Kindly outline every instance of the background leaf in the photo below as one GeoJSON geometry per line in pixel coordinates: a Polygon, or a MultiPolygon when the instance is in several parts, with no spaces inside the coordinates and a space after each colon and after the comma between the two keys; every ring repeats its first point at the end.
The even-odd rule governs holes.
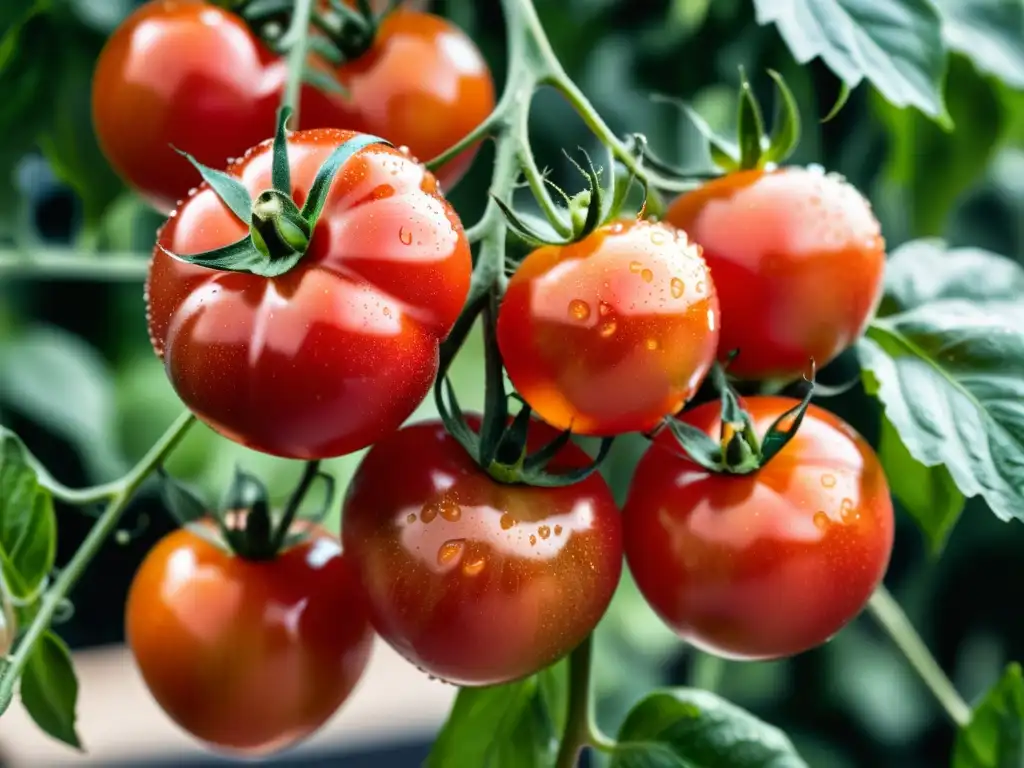
{"type": "Polygon", "coordinates": [[[78,685],[69,650],[64,642],[52,632],[48,631],[39,639],[25,668],[20,685],[21,700],[31,717],[44,732],[72,747],[82,749],[81,742],[76,730],[76,712],[78,685]]]}
{"type": "Polygon", "coordinates": [[[1024,764],[1024,681],[1020,665],[1015,663],[1010,665],[1001,679],[976,708],[969,724],[960,730],[956,739],[952,764],[953,768],[1015,768],[1024,764]]]}
{"type": "Polygon", "coordinates": [[[17,597],[26,597],[34,593],[52,568],[54,563],[57,533],[55,516],[49,492],[40,486],[35,472],[27,463],[27,454],[19,439],[0,426],[0,547],[6,582],[17,597]]]}
{"type": "Polygon", "coordinates": [[[951,49],[963,53],[982,71],[994,75],[1009,85],[1019,89],[1024,88],[1024,5],[1018,0],[933,0],[942,17],[942,35],[951,49]]]}

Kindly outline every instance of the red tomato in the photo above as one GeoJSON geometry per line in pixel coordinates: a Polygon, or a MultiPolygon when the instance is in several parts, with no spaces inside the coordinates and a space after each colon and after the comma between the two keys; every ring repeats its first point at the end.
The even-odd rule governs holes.
{"type": "MultiPolygon", "coordinates": [[[[885,475],[873,450],[852,428],[831,413],[811,405],[795,438],[762,468],[751,475],[714,474],[683,458],[669,431],[663,431],[638,464],[623,514],[626,559],[643,595],[664,621],[689,643],[721,656],[739,659],[768,659],[793,655],[825,642],[860,612],[886,571],[893,543],[893,510],[885,475]]],[[[787,397],[753,397],[745,402],[759,433],[797,402],[787,397]]],[[[720,434],[719,403],[708,403],[684,415],[684,420],[713,436],[720,434]]]]}
{"type": "MultiPolygon", "coordinates": [[[[133,12],[109,38],[99,58],[93,80],[92,105],[94,126],[103,151],[116,171],[154,207],[168,213],[202,178],[170,145],[192,154],[202,163],[218,169],[259,142],[274,135],[277,113],[287,75],[287,63],[263,45],[239,17],[209,4],[192,0],[153,0],[133,12]]],[[[338,99],[304,85],[301,96],[301,117],[304,127],[345,127],[338,99]]]]}
{"type": "Polygon", "coordinates": [[[565,247],[545,246],[531,253],[512,277],[500,310],[497,328],[498,341],[511,382],[539,416],[556,427],[590,435],[607,435],[652,429],[665,415],[676,413],[693,394],[713,364],[718,340],[719,312],[715,286],[697,247],[690,244],[685,233],[659,223],[632,221],[603,226],[580,242],[565,247]]]}
{"type": "Polygon", "coordinates": [[[722,358],[737,348],[741,354],[730,364],[729,374],[752,379],[794,379],[804,374],[812,356],[820,369],[859,338],[882,296],[885,244],[869,202],[851,185],[835,175],[816,170],[791,167],[772,172],[754,170],[728,174],[674,200],[664,219],[687,232],[700,245],[717,284],[722,316],[720,354],[722,358]]]}
{"type": "MultiPolygon", "coordinates": [[[[360,57],[341,66],[336,74],[351,96],[342,106],[347,110],[342,126],[383,137],[397,145],[405,145],[421,161],[428,161],[465,137],[489,115],[495,106],[494,86],[488,65],[478,48],[464,32],[446,20],[431,14],[400,10],[387,16],[380,27],[372,48],[360,57]]],[[[474,147],[457,156],[438,171],[438,178],[446,188],[454,185],[468,169],[476,153],[474,147]]]]}
{"type": "MultiPolygon", "coordinates": [[[[425,422],[402,429],[376,444],[367,454],[350,485],[343,511],[342,536],[346,552],[357,566],[369,598],[374,627],[394,648],[427,673],[460,685],[487,685],[507,682],[535,672],[567,654],[591,632],[607,608],[620,577],[622,565],[621,521],[606,482],[597,473],[571,487],[547,488],[499,484],[482,471],[439,422],[425,422]]],[[[584,466],[590,459],[572,444],[559,454],[551,470],[584,466]]],[[[538,447],[559,433],[536,421],[531,428],[531,445],[538,447]]]]}
{"type": "MultiPolygon", "coordinates": [[[[294,268],[277,278],[197,267],[155,249],[147,285],[149,331],[178,395],[201,419],[229,438],[269,454],[306,459],[338,456],[364,447],[400,426],[430,389],[438,367],[438,347],[459,314],[467,294],[471,270],[470,249],[456,213],[438,193],[434,177],[399,150],[377,144],[359,151],[337,174],[307,252],[294,268]]],[[[158,235],[159,245],[176,254],[195,254],[229,244],[249,231],[205,184],[178,208],[158,235]]],[[[301,205],[320,166],[334,149],[355,135],[350,132],[320,129],[293,133],[288,140],[292,185],[301,205]]],[[[265,141],[228,169],[255,197],[271,185],[271,143],[265,141]]]]}
{"type": "Polygon", "coordinates": [[[133,581],[126,606],[127,641],[151,694],[170,717],[193,736],[218,748],[263,755],[295,743],[315,732],[350,695],[369,661],[373,636],[359,582],[335,539],[320,531],[271,561],[253,562],[229,554],[186,528],[167,535],[147,556],[133,581]]]}

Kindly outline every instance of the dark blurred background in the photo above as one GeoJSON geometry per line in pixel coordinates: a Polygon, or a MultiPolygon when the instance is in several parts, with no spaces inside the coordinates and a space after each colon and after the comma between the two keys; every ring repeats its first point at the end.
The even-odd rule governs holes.
{"type": "MultiPolygon", "coordinates": [[[[767,105],[774,98],[766,67],[781,71],[801,104],[804,134],[794,163],[815,162],[845,175],[872,199],[891,249],[912,238],[939,236],[956,245],[977,245],[1024,262],[1024,98],[953,56],[946,99],[957,130],[948,133],[914,111],[896,110],[862,85],[834,120],[820,124],[840,92],[836,78],[821,64],[798,67],[774,29],[758,27],[748,0],[536,0],[545,26],[568,71],[615,129],[643,132],[660,156],[698,171],[709,168],[699,136],[674,106],[652,101],[652,92],[685,98],[722,131],[732,130],[739,65],[743,65],[767,105]]],[[[181,408],[147,342],[140,283],[0,279],[0,421],[15,430],[59,479],[74,486],[115,478],[159,436],[181,408]]],[[[136,4],[130,0],[65,0],[73,12],[34,24],[10,61],[0,60],[0,249],[25,248],[61,252],[78,247],[146,256],[160,219],[121,186],[97,150],[89,119],[91,67],[109,30],[136,4]]],[[[863,616],[828,645],[785,662],[725,665],[719,692],[789,732],[809,764],[826,768],[930,768],[948,763],[953,732],[943,713],[869,618],[863,616]]],[[[914,523],[902,513],[887,582],[965,698],[973,699],[997,678],[1006,661],[1024,658],[1024,619],[1018,610],[1024,574],[1022,527],[999,523],[982,503],[971,500],[941,557],[932,557],[914,523]]],[[[611,729],[638,696],[654,685],[689,682],[702,672],[693,655],[656,620],[626,577],[612,610],[599,630],[600,717],[611,729]]],[[[144,552],[172,525],[148,486],[125,519],[132,538],[101,553],[74,594],[75,612],[58,630],[75,650],[122,643],[122,611],[129,580],[144,552]]],[[[283,496],[297,477],[298,465],[250,452],[197,428],[174,457],[168,468],[216,495],[238,462],[265,476],[274,492],[283,496]]],[[[574,113],[552,93],[537,94],[532,132],[538,161],[553,168],[555,181],[573,191],[580,180],[561,153],[582,145],[597,158],[605,157],[574,113]]],[[[450,0],[433,5],[471,32],[493,64],[498,84],[504,76],[502,25],[498,3],[450,0]]],[[[411,766],[419,764],[430,743],[397,721],[362,757],[347,751],[342,765],[411,766]]],[[[468,225],[480,215],[491,168],[489,147],[450,196],[468,225]]],[[[867,436],[876,439],[880,417],[873,401],[856,388],[827,403],[867,436]]],[[[480,343],[476,337],[459,360],[454,373],[467,408],[481,405],[480,343]]],[[[643,440],[620,440],[605,470],[618,493],[624,491],[643,440]]],[[[92,520],[69,509],[59,509],[61,563],[76,549],[92,520]]],[[[855,361],[843,357],[821,375],[823,382],[842,382],[856,375],[855,361]]],[[[0,34],[19,7],[30,0],[1,0],[0,34]]],[[[339,764],[337,756],[281,759],[280,765],[339,764]]],[[[344,482],[359,459],[356,455],[328,463],[344,482]]],[[[14,734],[0,725],[0,747],[14,734]]],[[[413,418],[434,414],[428,401],[413,418]]]]}

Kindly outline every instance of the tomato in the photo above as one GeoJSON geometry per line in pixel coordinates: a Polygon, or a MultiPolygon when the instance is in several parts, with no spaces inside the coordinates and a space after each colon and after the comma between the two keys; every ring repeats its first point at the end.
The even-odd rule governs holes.
{"type": "Polygon", "coordinates": [[[820,369],[859,338],[882,296],[885,244],[869,202],[851,185],[837,176],[812,169],[790,167],[772,172],[753,170],[733,173],[714,180],[674,201],[664,219],[687,232],[700,245],[717,284],[722,316],[720,353],[723,358],[736,348],[741,351],[729,367],[730,374],[749,379],[794,379],[804,374],[812,357],[820,369]]]}
{"type": "MultiPolygon", "coordinates": [[[[287,76],[287,63],[261,43],[238,16],[198,0],[151,0],[131,14],[111,35],[99,57],[93,79],[92,110],[96,135],[107,159],[124,180],[160,212],[169,212],[202,178],[170,145],[192,154],[202,163],[221,170],[228,160],[274,134],[276,116],[287,76]]],[[[306,127],[345,127],[338,99],[304,85],[301,95],[301,119],[306,127]]]]}
{"type": "Polygon", "coordinates": [[[547,246],[530,253],[511,279],[499,313],[497,336],[510,381],[538,415],[554,426],[583,434],[604,436],[652,429],[664,416],[677,412],[697,389],[713,363],[718,339],[719,311],[715,285],[699,252],[682,231],[648,221],[629,221],[603,226],[581,241],[565,247],[547,246]]]}
{"type": "MultiPolygon", "coordinates": [[[[325,458],[358,450],[399,427],[429,391],[438,368],[438,348],[460,312],[467,294],[471,271],[470,250],[457,214],[438,193],[434,177],[403,152],[378,143],[358,151],[337,174],[307,251],[295,267],[276,278],[195,266],[166,254],[198,254],[241,239],[249,231],[205,184],[179,207],[159,233],[147,283],[149,336],[179,396],[201,419],[225,436],[265,453],[302,459],[325,458]]],[[[319,167],[333,150],[355,135],[350,132],[321,128],[289,135],[288,147],[294,196],[301,206],[319,167]]],[[[266,141],[229,168],[254,197],[271,186],[271,143],[266,141]]]]}
{"type": "MultiPolygon", "coordinates": [[[[335,74],[351,96],[343,105],[347,113],[341,126],[384,137],[395,144],[408,146],[413,155],[425,163],[463,138],[488,117],[495,105],[494,85],[488,65],[478,48],[464,32],[446,20],[432,14],[400,10],[389,15],[383,20],[371,49],[356,59],[342,65],[335,74]]],[[[438,172],[438,178],[446,188],[454,185],[468,169],[476,153],[475,146],[447,162],[438,172]]]]}
{"type": "MultiPolygon", "coordinates": [[[[621,520],[608,486],[597,473],[570,487],[545,488],[497,483],[480,468],[436,420],[407,427],[376,444],[365,457],[351,482],[343,509],[342,539],[347,553],[356,565],[369,598],[372,621],[379,634],[400,653],[430,675],[461,685],[488,685],[510,681],[538,671],[568,653],[592,631],[610,602],[622,569],[621,520]]],[[[554,471],[587,465],[589,459],[577,446],[569,445],[549,467],[554,471]]],[[[531,428],[530,443],[535,449],[559,433],[537,421],[531,428]]]]}
{"type": "MultiPolygon", "coordinates": [[[[794,439],[760,469],[749,475],[714,474],[683,458],[668,430],[663,431],[639,462],[623,513],[626,559],[642,594],[662,619],[686,641],[710,652],[735,659],[770,659],[796,654],[825,642],[860,612],[886,571],[893,543],[893,509],[885,476],[873,449],[837,416],[811,405],[794,439]]],[[[760,435],[797,401],[779,397],[752,397],[745,404],[760,435]]],[[[720,431],[719,403],[707,403],[686,414],[683,420],[716,437],[720,431]]]]}
{"type": "Polygon", "coordinates": [[[359,582],[336,539],[317,529],[304,541],[269,561],[248,561],[228,553],[187,528],[166,535],[149,553],[134,578],[125,610],[128,644],[151,695],[176,723],[199,739],[221,749],[262,755],[295,743],[316,731],[348,698],[368,663],[373,636],[359,582]]]}

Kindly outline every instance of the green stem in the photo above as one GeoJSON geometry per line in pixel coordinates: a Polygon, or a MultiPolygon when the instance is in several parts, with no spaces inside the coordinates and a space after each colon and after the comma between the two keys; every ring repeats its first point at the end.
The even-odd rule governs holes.
{"type": "Polygon", "coordinates": [[[0,248],[0,279],[15,279],[19,278],[112,281],[145,281],[149,266],[149,255],[142,253],[79,253],[70,249],[54,249],[23,251],[0,248]]]}
{"type": "Polygon", "coordinates": [[[593,649],[593,635],[591,634],[572,653],[569,658],[569,698],[567,720],[556,762],[556,768],[575,768],[583,748],[590,746],[603,752],[613,752],[616,742],[600,732],[595,723],[593,713],[592,680],[591,672],[593,649]]]}
{"type": "Polygon", "coordinates": [[[290,26],[282,42],[288,51],[288,73],[282,106],[289,106],[293,111],[291,121],[292,129],[297,129],[300,123],[300,95],[304,72],[308,56],[309,34],[313,8],[313,0],[296,0],[295,7],[290,26]]]}
{"type": "Polygon", "coordinates": [[[184,436],[195,418],[189,411],[180,416],[141,460],[116,484],[116,488],[105,509],[73,556],[43,596],[38,611],[19,642],[16,650],[0,671],[0,716],[5,712],[12,699],[15,686],[34,650],[36,644],[50,626],[54,616],[86,568],[106,540],[116,529],[121,516],[135,492],[156,467],[163,462],[184,436]]]}
{"type": "Polygon", "coordinates": [[[934,658],[901,607],[884,586],[880,585],[869,601],[868,609],[901,651],[954,723],[962,727],[970,721],[971,710],[934,658]]]}
{"type": "Polygon", "coordinates": [[[693,648],[692,652],[694,655],[690,678],[691,687],[712,692],[716,691],[721,683],[727,663],[725,659],[693,648]]]}
{"type": "Polygon", "coordinates": [[[302,502],[319,473],[320,460],[312,460],[306,462],[301,480],[289,500],[278,526],[273,543],[272,549],[275,553],[280,550],[296,517],[302,502]]]}

